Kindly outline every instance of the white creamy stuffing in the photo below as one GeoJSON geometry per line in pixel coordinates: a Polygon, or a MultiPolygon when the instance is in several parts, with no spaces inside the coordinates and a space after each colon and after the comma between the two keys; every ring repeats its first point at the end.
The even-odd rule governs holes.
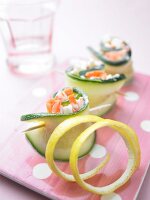
{"type": "Polygon", "coordinates": [[[88,78],[91,80],[100,79],[98,77],[92,77],[88,78]]]}
{"type": "Polygon", "coordinates": [[[112,73],[111,75],[110,73],[108,76],[107,74],[106,80],[112,79],[113,77],[112,73]]]}
{"type": "Polygon", "coordinates": [[[61,114],[71,114],[71,113],[79,111],[83,106],[84,105],[84,101],[83,97],[81,97],[77,100],[77,104],[70,104],[66,106],[61,106],[61,111],[60,109],[61,114]]]}
{"type": "MultiPolygon", "coordinates": [[[[91,59],[88,61],[84,61],[86,60],[82,61],[82,60],[79,62],[73,65],[73,69],[69,72],[72,74],[79,74],[80,71],[84,70],[91,69],[95,66],[99,66],[103,63],[100,61],[91,59]]],[[[82,78],[84,78],[83,76],[82,78]]]]}
{"type": "Polygon", "coordinates": [[[83,97],[80,97],[77,101],[78,106],[79,104],[80,110],[82,108],[84,104],[84,100],[83,97]]]}
{"type": "Polygon", "coordinates": [[[115,75],[110,74],[108,75],[107,76],[105,80],[113,79],[118,78],[119,78],[120,75],[119,74],[115,74],[115,75]]]}
{"type": "Polygon", "coordinates": [[[73,68],[71,72],[73,74],[78,74],[81,70],[85,70],[87,67],[87,61],[81,60],[79,61],[73,65],[73,68]]]}
{"type": "Polygon", "coordinates": [[[80,77],[83,79],[87,78],[86,77],[82,75],[80,77]]]}
{"type": "Polygon", "coordinates": [[[107,35],[102,38],[102,42],[103,42],[106,48],[114,48],[118,49],[123,47],[124,45],[124,41],[119,38],[110,36],[108,35],[107,35]]]}
{"type": "Polygon", "coordinates": [[[73,108],[71,104],[70,104],[66,106],[62,106],[62,108],[61,113],[65,114],[69,114],[73,113],[73,108]]]}
{"type": "Polygon", "coordinates": [[[78,104],[72,104],[73,110],[73,112],[76,112],[80,110],[80,108],[78,104]]]}
{"type": "Polygon", "coordinates": [[[111,44],[117,48],[122,48],[123,42],[121,39],[117,38],[113,38],[111,42],[111,44]]]}

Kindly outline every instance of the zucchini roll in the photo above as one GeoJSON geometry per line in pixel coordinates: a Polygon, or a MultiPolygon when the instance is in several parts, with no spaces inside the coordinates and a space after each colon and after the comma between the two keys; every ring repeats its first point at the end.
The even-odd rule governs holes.
{"type": "MultiPolygon", "coordinates": [[[[32,122],[36,122],[38,125],[28,129],[24,131],[27,139],[32,146],[37,152],[43,156],[45,156],[45,151],[48,140],[54,130],[60,123],[69,118],[76,116],[85,115],[89,114],[89,101],[87,95],[79,89],[67,87],[55,93],[52,98],[49,99],[46,104],[47,110],[49,112],[39,113],[27,114],[22,116],[21,119],[23,121],[32,122]]],[[[71,147],[74,141],[82,131],[89,127],[89,123],[84,123],[75,127],[68,132],[65,136],[61,138],[57,145],[55,150],[54,155],[55,160],[59,160],[64,161],[69,160],[69,158],[71,147]]],[[[95,133],[88,138],[86,142],[81,149],[79,156],[80,157],[84,156],[90,151],[94,144],[95,140],[95,133]]]]}
{"type": "Polygon", "coordinates": [[[104,114],[112,108],[116,101],[116,92],[124,85],[125,81],[125,76],[122,74],[114,74],[106,73],[106,72],[103,65],[96,61],[96,62],[92,61],[92,62],[89,61],[85,62],[84,60],[84,63],[78,63],[78,66],[76,65],[68,67],[66,71],[66,77],[68,85],[72,87],[77,87],[81,89],[88,95],[89,101],[90,109],[102,106],[103,105],[109,104],[110,106],[103,109],[93,111],[92,114],[95,114],[100,116],[104,114]]]}
{"type": "Polygon", "coordinates": [[[100,47],[99,51],[94,50],[92,47],[88,47],[89,50],[95,58],[100,60],[104,63],[106,72],[114,75],[115,74],[125,74],[126,78],[126,82],[130,82],[133,78],[133,70],[131,56],[132,54],[130,46],[124,41],[119,38],[112,36],[106,36],[101,40],[100,45],[100,47]]]}

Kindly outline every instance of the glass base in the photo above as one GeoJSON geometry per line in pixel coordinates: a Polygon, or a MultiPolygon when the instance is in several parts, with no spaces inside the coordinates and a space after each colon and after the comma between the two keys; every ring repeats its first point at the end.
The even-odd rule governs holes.
{"type": "Polygon", "coordinates": [[[40,76],[45,74],[51,70],[54,65],[54,56],[51,54],[38,54],[40,55],[28,56],[23,56],[18,58],[14,57],[8,57],[7,62],[9,68],[12,73],[24,76],[32,76],[30,77],[36,76],[40,76]]]}

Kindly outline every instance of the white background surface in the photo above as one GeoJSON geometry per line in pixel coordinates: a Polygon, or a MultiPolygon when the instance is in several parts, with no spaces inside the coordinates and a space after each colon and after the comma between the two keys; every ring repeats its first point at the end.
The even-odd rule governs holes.
{"type": "Polygon", "coordinates": [[[148,0],[94,0],[63,0],[59,7],[55,23],[54,42],[54,52],[56,52],[57,58],[61,61],[68,57],[73,56],[89,56],[89,54],[85,47],[89,45],[98,46],[101,36],[106,34],[110,34],[118,36],[128,41],[132,48],[133,52],[133,56],[134,64],[136,71],[145,72],[150,74],[149,66],[150,50],[149,52],[150,40],[150,1],[148,0]]]}
{"type": "MultiPolygon", "coordinates": [[[[128,41],[132,48],[133,52],[133,58],[135,70],[146,74],[150,74],[149,66],[150,52],[149,48],[150,44],[150,1],[148,0],[104,0],[62,0],[58,10],[55,22],[53,44],[53,49],[57,58],[57,62],[61,62],[69,57],[80,56],[86,57],[90,55],[86,49],[87,45],[97,46],[101,37],[105,34],[110,34],[119,36],[124,39],[128,41]]],[[[12,200],[19,200],[17,199],[26,200],[42,200],[47,199],[40,196],[0,176],[0,199],[5,200],[11,199],[12,200]]],[[[0,68],[0,78],[4,80],[3,85],[3,91],[2,95],[3,100],[2,105],[5,105],[4,93],[9,91],[5,91],[6,77],[4,76],[10,76],[5,64],[4,63],[5,59],[5,55],[1,40],[0,41],[0,60],[1,64],[0,68]]],[[[150,171],[148,171],[146,178],[139,196],[138,196],[137,200],[150,200],[150,171]]],[[[20,87],[24,88],[26,84],[20,81],[20,87]]],[[[5,107],[2,107],[2,112],[5,107]]],[[[12,84],[7,82],[7,84],[12,84]]],[[[13,90],[10,92],[13,93],[13,90]]]]}

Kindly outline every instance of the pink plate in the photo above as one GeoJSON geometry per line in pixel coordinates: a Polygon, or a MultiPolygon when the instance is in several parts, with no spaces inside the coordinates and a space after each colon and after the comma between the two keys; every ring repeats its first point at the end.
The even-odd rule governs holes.
{"type": "MultiPolygon", "coordinates": [[[[7,141],[0,146],[2,150],[0,153],[0,174],[1,174],[51,199],[64,200],[107,200],[131,200],[135,199],[141,186],[147,171],[149,165],[150,155],[150,113],[147,109],[147,105],[149,105],[150,99],[150,77],[140,74],[136,74],[133,83],[123,88],[121,92],[126,94],[125,96],[120,95],[118,99],[117,104],[104,118],[108,118],[124,122],[132,127],[137,133],[139,140],[142,154],[140,167],[132,177],[128,183],[114,193],[104,196],[100,196],[92,194],[83,190],[75,183],[66,182],[51,172],[46,163],[45,159],[36,153],[27,142],[24,136],[21,132],[25,125],[21,125],[13,131],[7,141]]],[[[110,161],[105,168],[94,177],[88,180],[89,183],[100,186],[109,184],[120,176],[125,169],[127,162],[127,151],[124,143],[117,133],[108,128],[104,128],[97,131],[96,143],[92,151],[85,157],[79,160],[79,167],[81,172],[88,171],[97,165],[104,157],[107,151],[109,151],[111,155],[110,161]]],[[[55,72],[51,72],[51,74],[40,83],[40,87],[47,88],[49,89],[50,93],[43,98],[43,102],[38,102],[29,91],[28,98],[30,95],[30,100],[22,100],[18,106],[17,115],[30,111],[33,112],[45,111],[44,102],[48,97],[51,94],[59,88],[63,86],[64,83],[63,76],[55,72]]],[[[70,172],[68,163],[59,163],[58,164],[60,168],[69,173],[70,172]]]]}

